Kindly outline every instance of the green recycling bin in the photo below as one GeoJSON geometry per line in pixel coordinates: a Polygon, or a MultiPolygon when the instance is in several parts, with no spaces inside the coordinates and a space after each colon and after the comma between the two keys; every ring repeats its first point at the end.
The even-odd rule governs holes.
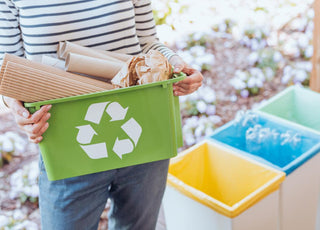
{"type": "Polygon", "coordinates": [[[29,111],[33,113],[43,105],[52,104],[51,115],[49,121],[49,129],[45,132],[43,141],[39,145],[49,180],[55,180],[82,175],[118,168],[170,158],[177,154],[177,148],[181,147],[183,143],[182,139],[181,122],[178,97],[173,96],[173,83],[183,79],[185,77],[179,77],[170,80],[100,92],[64,98],[25,104],[29,111]]]}
{"type": "Polygon", "coordinates": [[[306,88],[302,88],[301,86],[290,86],[282,92],[271,98],[266,102],[261,104],[261,106],[257,109],[267,115],[275,116],[291,122],[293,122],[306,128],[317,131],[320,131],[320,118],[319,120],[320,112],[320,94],[306,88]]]}

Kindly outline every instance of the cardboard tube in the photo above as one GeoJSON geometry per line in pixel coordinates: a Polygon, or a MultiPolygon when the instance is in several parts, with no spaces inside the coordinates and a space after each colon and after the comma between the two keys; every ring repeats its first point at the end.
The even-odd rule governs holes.
{"type": "Polygon", "coordinates": [[[125,63],[117,61],[117,62],[106,60],[90,57],[73,53],[69,53],[66,59],[66,70],[69,71],[93,76],[98,77],[106,78],[111,80],[119,71],[125,63]]]}
{"type": "Polygon", "coordinates": [[[64,70],[65,68],[65,61],[55,58],[45,55],[42,55],[42,58],[41,63],[47,65],[57,68],[64,70]]]}
{"type": "Polygon", "coordinates": [[[60,57],[63,59],[67,58],[68,53],[74,53],[83,55],[91,57],[98,58],[106,60],[115,61],[115,62],[120,61],[126,62],[128,60],[132,58],[132,56],[130,55],[113,52],[95,49],[87,47],[82,46],[77,44],[66,41],[65,43],[61,45],[60,57]]]}
{"type": "MultiPolygon", "coordinates": [[[[14,55],[8,54],[6,53],[4,57],[0,72],[0,78],[2,77],[6,67],[7,62],[9,61],[26,66],[31,68],[40,70],[49,73],[56,74],[63,77],[72,79],[95,86],[100,87],[106,89],[113,89],[113,87],[111,84],[107,83],[97,80],[71,73],[65,71],[54,67],[39,63],[28,60],[14,55]]],[[[0,81],[1,83],[1,78],[0,81]]]]}
{"type": "Polygon", "coordinates": [[[63,59],[62,56],[63,51],[64,53],[65,47],[65,42],[64,41],[60,41],[57,47],[57,54],[58,58],[63,59]]]}

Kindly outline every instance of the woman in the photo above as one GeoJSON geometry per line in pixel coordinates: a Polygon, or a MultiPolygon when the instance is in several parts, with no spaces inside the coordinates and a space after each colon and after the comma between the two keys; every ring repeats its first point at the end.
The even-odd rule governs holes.
{"type": "MultiPolygon", "coordinates": [[[[98,0],[47,0],[43,1],[29,0],[0,0],[0,61],[6,52],[31,59],[38,62],[43,54],[55,56],[58,42],[66,40],[90,47],[134,55],[154,49],[165,55],[174,67],[174,72],[184,72],[189,76],[184,80],[174,84],[174,92],[176,96],[185,95],[193,92],[201,86],[202,78],[201,73],[185,64],[180,57],[158,41],[151,7],[150,0],[114,0],[110,1],[98,0]]],[[[48,181],[41,157],[40,160],[40,175],[39,179],[40,197],[39,201],[41,215],[42,229],[46,230],[75,229],[97,229],[100,217],[108,197],[112,202],[111,209],[109,213],[109,229],[125,229],[150,230],[155,228],[160,205],[165,187],[169,160],[165,160],[82,176],[55,181],[48,181]]],[[[42,135],[49,127],[48,120],[50,116],[49,111],[52,105],[45,105],[34,114],[30,114],[23,106],[22,102],[12,98],[4,97],[4,101],[10,109],[14,116],[19,127],[26,132],[31,142],[38,143],[43,139],[42,135]]]]}

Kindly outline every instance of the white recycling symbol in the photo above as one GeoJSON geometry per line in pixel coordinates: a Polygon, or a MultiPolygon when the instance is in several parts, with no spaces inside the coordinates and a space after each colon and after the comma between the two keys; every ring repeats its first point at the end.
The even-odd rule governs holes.
{"type": "MultiPolygon", "coordinates": [[[[111,118],[110,122],[124,120],[126,116],[129,107],[124,108],[117,102],[103,102],[101,103],[95,103],[90,105],[88,109],[84,120],[94,123],[99,125],[103,115],[104,111],[108,114],[111,118]]],[[[77,136],[77,141],[86,154],[92,159],[108,158],[107,144],[106,142],[91,144],[94,135],[98,135],[91,125],[87,123],[87,125],[78,126],[75,128],[79,129],[77,136]]],[[[125,154],[131,153],[137,145],[142,132],[142,128],[133,117],[128,120],[121,127],[123,131],[127,134],[129,138],[121,140],[117,137],[113,146],[113,150],[122,160],[122,156],[125,154]]]]}

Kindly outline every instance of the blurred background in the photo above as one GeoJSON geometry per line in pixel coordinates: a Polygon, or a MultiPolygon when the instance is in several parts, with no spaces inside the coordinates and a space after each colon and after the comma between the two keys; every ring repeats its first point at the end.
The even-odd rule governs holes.
{"type": "MultiPolygon", "coordinates": [[[[183,124],[184,148],[191,146],[211,134],[218,127],[233,119],[238,111],[251,109],[293,84],[308,86],[312,67],[311,58],[313,53],[312,40],[314,13],[311,0],[272,0],[200,0],[196,2],[192,0],[152,0],[159,39],[179,54],[186,62],[202,72],[204,76],[204,85],[196,92],[187,96],[180,97],[180,104],[183,124]]],[[[39,229],[38,191],[37,180],[39,171],[37,166],[38,152],[36,145],[28,143],[27,138],[17,127],[11,114],[0,108],[0,229],[21,229],[32,230],[39,229]]],[[[102,215],[99,229],[107,229],[106,210],[102,215]]]]}

